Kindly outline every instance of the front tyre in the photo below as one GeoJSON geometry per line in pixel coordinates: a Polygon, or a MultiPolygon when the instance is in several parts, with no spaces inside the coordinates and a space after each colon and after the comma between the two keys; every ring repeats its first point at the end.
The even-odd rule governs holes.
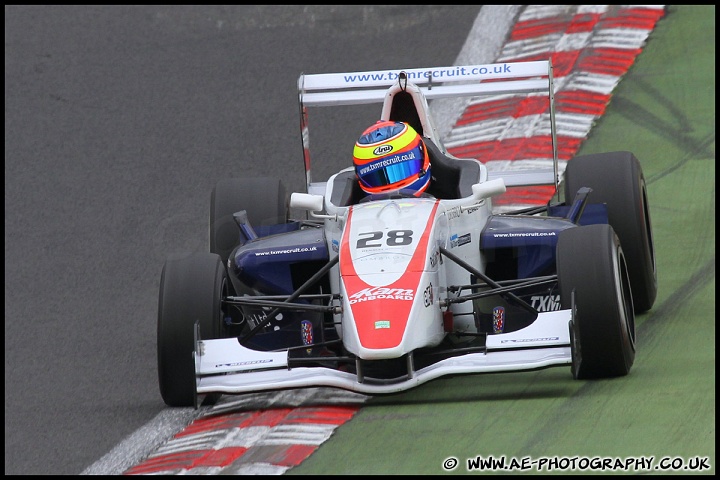
{"type": "Polygon", "coordinates": [[[196,385],[194,355],[194,346],[195,321],[199,322],[200,336],[205,339],[222,338],[224,314],[222,307],[222,300],[227,294],[228,284],[226,271],[219,256],[215,254],[205,253],[196,253],[188,256],[168,259],[163,268],[161,277],[158,310],[157,341],[159,386],[162,398],[168,406],[177,407],[195,406],[196,400],[196,385]]]}
{"type": "Polygon", "coordinates": [[[570,228],[560,233],[557,245],[557,271],[562,309],[574,309],[574,316],[571,327],[573,362],[573,376],[577,379],[590,379],[623,376],[628,374],[633,364],[635,355],[635,332],[633,300],[625,257],[619,239],[610,225],[599,224],[570,228]]]}

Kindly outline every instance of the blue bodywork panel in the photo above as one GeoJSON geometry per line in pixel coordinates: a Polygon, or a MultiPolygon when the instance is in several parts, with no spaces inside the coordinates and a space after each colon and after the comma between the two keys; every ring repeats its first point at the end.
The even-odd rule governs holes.
{"type": "MultiPolygon", "coordinates": [[[[570,206],[553,206],[547,211],[554,216],[502,215],[492,215],[481,235],[480,247],[485,253],[490,262],[506,262],[508,269],[513,268],[498,278],[526,278],[543,275],[555,270],[557,238],[561,231],[579,226],[564,217],[570,210],[570,206]],[[506,251],[495,256],[491,251],[506,251]]],[[[602,223],[608,223],[606,204],[587,204],[579,221],[579,225],[602,223]]],[[[502,265],[495,265],[495,269],[502,269],[502,265]]]]}
{"type": "MultiPolygon", "coordinates": [[[[607,224],[608,222],[607,204],[590,204],[589,202],[586,206],[578,223],[581,226],[593,224],[607,224]]],[[[548,207],[548,216],[565,217],[570,210],[572,206],[560,205],[552,205],[548,207]]]]}
{"type": "Polygon", "coordinates": [[[297,287],[292,285],[291,265],[311,261],[329,261],[329,256],[322,228],[309,228],[260,238],[249,242],[236,249],[231,257],[230,269],[232,274],[245,285],[269,295],[291,295],[297,287]]]}

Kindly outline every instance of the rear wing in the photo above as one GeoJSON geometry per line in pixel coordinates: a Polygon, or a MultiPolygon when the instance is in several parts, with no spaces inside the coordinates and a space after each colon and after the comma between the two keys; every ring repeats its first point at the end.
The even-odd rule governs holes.
{"type": "Polygon", "coordinates": [[[380,71],[319,74],[301,74],[298,79],[298,86],[301,121],[301,129],[308,193],[313,183],[310,172],[309,133],[307,107],[319,107],[383,103],[388,89],[402,79],[417,85],[427,100],[433,99],[487,95],[538,93],[546,94],[549,102],[553,163],[553,172],[534,170],[530,172],[501,172],[507,186],[522,185],[543,185],[554,184],[556,188],[559,182],[554,102],[553,71],[551,60],[543,61],[522,62],[380,71]]]}

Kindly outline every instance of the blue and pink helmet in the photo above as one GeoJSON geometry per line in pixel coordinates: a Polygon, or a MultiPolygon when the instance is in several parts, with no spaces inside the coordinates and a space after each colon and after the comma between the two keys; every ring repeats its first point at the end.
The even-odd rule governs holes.
{"type": "Polygon", "coordinates": [[[420,135],[407,123],[391,121],[379,121],[363,132],[354,147],[353,161],[361,189],[369,194],[387,193],[402,190],[411,190],[416,197],[427,189],[431,177],[429,156],[420,135]]]}

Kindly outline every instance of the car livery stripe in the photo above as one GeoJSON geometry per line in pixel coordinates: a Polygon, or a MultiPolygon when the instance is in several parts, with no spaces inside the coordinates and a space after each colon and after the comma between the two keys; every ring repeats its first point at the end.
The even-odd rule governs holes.
{"type": "MultiPolygon", "coordinates": [[[[560,172],[564,171],[565,165],[577,152],[593,125],[604,112],[615,87],[636,59],[656,23],[665,14],[664,5],[632,6],[606,5],[529,5],[522,12],[498,58],[497,62],[530,61],[551,59],[553,64],[558,155],[560,172]]],[[[444,141],[450,153],[461,158],[475,158],[484,163],[490,171],[519,170],[530,168],[552,168],[552,144],[550,138],[548,102],[536,96],[519,94],[512,96],[482,96],[472,100],[444,141]]],[[[507,193],[492,200],[498,209],[546,204],[554,192],[553,186],[510,188],[507,193]]]]}
{"type": "MultiPolygon", "coordinates": [[[[350,305],[361,345],[368,349],[386,349],[398,346],[402,341],[413,304],[413,296],[417,294],[427,256],[430,233],[439,203],[435,201],[418,244],[406,269],[399,279],[390,284],[381,286],[387,294],[377,295],[370,301],[357,302],[350,305]],[[378,328],[377,321],[386,321],[383,328],[378,328]],[[407,295],[397,292],[414,292],[407,295]]],[[[364,281],[356,271],[351,252],[349,237],[352,226],[353,207],[350,206],[340,249],[340,274],[349,298],[366,289],[372,290],[373,286],[364,281]]]]}

